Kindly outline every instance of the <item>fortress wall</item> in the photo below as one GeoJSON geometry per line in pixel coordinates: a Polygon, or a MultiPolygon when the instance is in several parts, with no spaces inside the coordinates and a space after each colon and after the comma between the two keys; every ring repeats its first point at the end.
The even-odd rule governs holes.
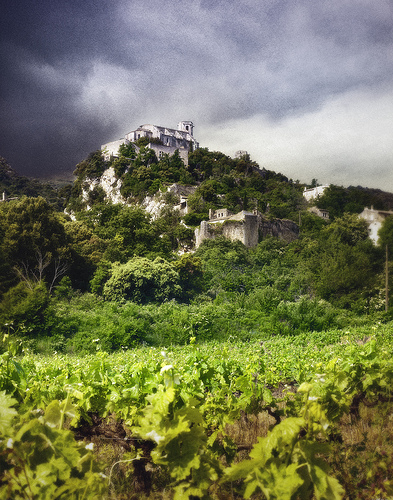
{"type": "Polygon", "coordinates": [[[233,241],[238,240],[242,242],[242,243],[246,245],[247,236],[246,231],[246,227],[243,221],[226,221],[223,225],[223,236],[233,241]]]}
{"type": "Polygon", "coordinates": [[[204,239],[214,239],[214,237],[211,231],[209,226],[208,221],[201,221],[200,227],[195,229],[195,245],[197,249],[200,246],[204,239]]]}
{"type": "Polygon", "coordinates": [[[262,217],[259,222],[259,231],[262,238],[267,238],[265,237],[272,236],[278,238],[287,242],[291,242],[298,238],[299,234],[299,228],[297,224],[293,221],[286,219],[279,219],[269,220],[262,217]]]}
{"type": "Polygon", "coordinates": [[[259,226],[258,217],[254,215],[250,215],[246,214],[244,222],[244,242],[243,242],[246,247],[254,247],[258,245],[259,241],[259,226]]]}
{"type": "Polygon", "coordinates": [[[246,247],[254,247],[258,245],[260,238],[264,238],[272,236],[290,243],[299,237],[299,227],[294,221],[283,219],[268,220],[260,215],[257,216],[252,214],[242,213],[242,218],[237,220],[233,218],[218,222],[202,221],[199,228],[195,229],[195,240],[196,248],[198,248],[204,239],[214,239],[218,236],[221,235],[233,241],[238,240],[242,242],[246,247]]]}

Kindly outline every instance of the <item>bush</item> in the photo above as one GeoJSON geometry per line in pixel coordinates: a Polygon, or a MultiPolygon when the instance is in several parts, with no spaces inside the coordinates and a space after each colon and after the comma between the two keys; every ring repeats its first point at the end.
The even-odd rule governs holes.
{"type": "Polygon", "coordinates": [[[112,274],[104,286],[103,295],[105,299],[122,303],[126,301],[131,301],[139,303],[156,302],[160,302],[180,296],[181,291],[179,274],[174,268],[172,264],[158,256],[153,262],[143,257],[136,257],[124,264],[114,264],[112,270],[112,274]]]}
{"type": "Polygon", "coordinates": [[[0,305],[0,327],[7,323],[12,323],[13,330],[19,334],[37,334],[45,329],[44,313],[49,303],[49,295],[45,284],[42,282],[34,286],[30,287],[24,282],[20,283],[6,292],[0,305]]]}
{"type": "Polygon", "coordinates": [[[58,351],[66,351],[80,354],[93,353],[100,349],[109,352],[123,348],[131,348],[141,344],[151,334],[151,324],[152,320],[150,312],[134,303],[129,303],[122,305],[110,302],[106,302],[92,294],[86,294],[67,300],[53,300],[48,312],[46,321],[48,337],[38,339],[33,347],[36,351],[47,352],[51,349],[58,351]]]}
{"type": "Polygon", "coordinates": [[[337,309],[324,300],[312,299],[306,297],[302,297],[297,302],[286,302],[282,301],[277,307],[273,315],[278,333],[295,333],[305,331],[323,331],[333,327],[337,326],[337,309]]]}

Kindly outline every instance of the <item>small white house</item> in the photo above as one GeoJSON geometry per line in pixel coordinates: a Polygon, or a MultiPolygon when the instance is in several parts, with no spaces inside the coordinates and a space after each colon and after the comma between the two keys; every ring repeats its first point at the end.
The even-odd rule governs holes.
{"type": "Polygon", "coordinates": [[[329,185],[322,185],[324,186],[319,186],[312,188],[307,189],[306,187],[304,190],[303,195],[306,200],[309,201],[323,195],[325,189],[329,187],[329,185]]]}

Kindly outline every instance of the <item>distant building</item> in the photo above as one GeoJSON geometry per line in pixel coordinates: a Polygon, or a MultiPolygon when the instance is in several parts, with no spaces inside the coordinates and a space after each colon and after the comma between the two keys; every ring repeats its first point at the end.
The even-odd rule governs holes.
{"type": "Polygon", "coordinates": [[[315,206],[311,206],[313,207],[308,208],[308,211],[313,214],[324,219],[329,220],[329,211],[324,209],[321,209],[315,206]]]}
{"type": "Polygon", "coordinates": [[[209,210],[209,220],[201,222],[200,227],[195,230],[195,245],[197,249],[205,239],[214,239],[220,236],[227,238],[233,241],[238,240],[242,242],[246,247],[255,247],[261,239],[272,236],[288,242],[295,240],[299,235],[299,228],[297,224],[291,220],[281,219],[268,219],[255,209],[253,212],[242,211],[236,214],[234,214],[225,208],[214,210],[209,210]]]}
{"type": "Polygon", "coordinates": [[[393,216],[393,211],[375,210],[372,205],[371,208],[365,207],[362,213],[359,214],[359,217],[363,219],[367,222],[368,226],[369,235],[372,240],[376,245],[378,242],[378,232],[382,225],[385,219],[390,216],[393,216]]]}
{"type": "Polygon", "coordinates": [[[135,143],[139,139],[145,137],[158,140],[162,143],[158,144],[154,141],[148,144],[148,147],[154,150],[158,158],[166,154],[172,155],[177,149],[186,166],[188,163],[188,153],[198,148],[199,144],[193,136],[193,132],[194,126],[192,121],[182,121],[178,123],[177,129],[173,129],[154,125],[146,124],[142,125],[136,129],[126,134],[124,138],[104,144],[101,146],[105,159],[108,160],[114,156],[118,156],[119,152],[119,147],[123,144],[135,143]]]}
{"type": "Polygon", "coordinates": [[[312,188],[307,189],[306,187],[304,190],[303,195],[306,200],[309,201],[323,195],[325,189],[329,187],[328,185],[322,185],[324,186],[319,186],[312,188]]]}
{"type": "Polygon", "coordinates": [[[1,199],[0,197],[0,202],[6,202],[18,199],[18,197],[11,197],[11,198],[7,196],[6,192],[3,192],[2,195],[1,199]]]}
{"type": "Polygon", "coordinates": [[[257,212],[250,212],[244,211],[234,214],[225,208],[215,210],[209,210],[209,221],[202,221],[199,228],[195,229],[195,244],[197,249],[205,239],[214,239],[219,236],[223,236],[233,241],[238,240],[242,242],[247,247],[253,247],[258,245],[259,237],[259,224],[257,212]]]}

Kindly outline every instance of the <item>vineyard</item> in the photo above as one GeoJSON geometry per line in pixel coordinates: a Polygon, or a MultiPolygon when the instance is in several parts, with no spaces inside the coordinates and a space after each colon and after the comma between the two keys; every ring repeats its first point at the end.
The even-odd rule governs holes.
{"type": "Polygon", "coordinates": [[[246,154],[235,158],[200,147],[189,153],[187,166],[177,153],[157,157],[144,138],[119,148],[119,156],[107,159],[99,149],[76,165],[74,183],[57,190],[18,177],[0,157],[0,181],[8,197],[0,205],[0,500],[104,499],[109,500],[257,499],[280,500],[393,499],[393,417],[391,389],[393,380],[393,312],[392,277],[393,217],[386,217],[378,233],[378,245],[371,240],[367,221],[360,216],[365,207],[373,206],[379,215],[392,213],[393,194],[361,187],[325,186],[321,197],[306,201],[303,190],[319,186],[316,178],[306,185],[261,167],[246,154]],[[223,209],[235,214],[254,212],[253,246],[223,237],[221,222],[210,217],[223,209]],[[203,222],[216,228],[201,244],[196,245],[195,231],[203,222]]]}
{"type": "Polygon", "coordinates": [[[393,494],[391,471],[393,466],[391,388],[393,381],[393,345],[392,322],[376,325],[284,336],[266,335],[248,342],[231,339],[199,343],[192,337],[187,345],[163,349],[143,347],[110,354],[100,350],[100,339],[92,339],[97,353],[81,357],[59,354],[48,357],[31,354],[9,336],[4,339],[7,347],[0,360],[0,498],[30,499],[81,498],[111,499],[146,498],[203,499],[247,498],[288,499],[392,498],[393,494]]]}

